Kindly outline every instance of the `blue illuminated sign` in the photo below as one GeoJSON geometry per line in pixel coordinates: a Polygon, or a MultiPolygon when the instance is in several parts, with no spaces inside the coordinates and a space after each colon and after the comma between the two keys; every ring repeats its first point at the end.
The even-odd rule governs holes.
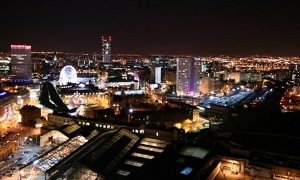
{"type": "Polygon", "coordinates": [[[0,92],[0,96],[3,96],[7,94],[7,92],[0,92]]]}
{"type": "Polygon", "coordinates": [[[181,174],[186,175],[190,174],[190,173],[193,169],[189,167],[187,167],[183,169],[180,173],[181,174]]]}

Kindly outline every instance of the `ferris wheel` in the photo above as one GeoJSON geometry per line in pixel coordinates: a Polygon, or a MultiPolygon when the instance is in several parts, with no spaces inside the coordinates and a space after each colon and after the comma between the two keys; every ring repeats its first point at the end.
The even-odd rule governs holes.
{"type": "Polygon", "coordinates": [[[64,67],[63,68],[60,73],[59,79],[59,83],[62,87],[62,85],[67,85],[69,83],[77,83],[77,73],[74,67],[70,65],[68,65],[64,67]]]}

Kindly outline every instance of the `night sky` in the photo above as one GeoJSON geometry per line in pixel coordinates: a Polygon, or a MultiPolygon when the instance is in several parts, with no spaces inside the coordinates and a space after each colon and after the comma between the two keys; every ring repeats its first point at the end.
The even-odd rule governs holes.
{"type": "Polygon", "coordinates": [[[101,53],[101,36],[112,36],[112,53],[165,54],[212,56],[219,55],[265,55],[288,56],[300,56],[300,0],[191,0],[109,0],[105,1],[95,0],[1,0],[0,7],[0,52],[9,52],[11,44],[27,44],[32,46],[32,51],[55,51],[92,53],[96,52],[101,53]]]}

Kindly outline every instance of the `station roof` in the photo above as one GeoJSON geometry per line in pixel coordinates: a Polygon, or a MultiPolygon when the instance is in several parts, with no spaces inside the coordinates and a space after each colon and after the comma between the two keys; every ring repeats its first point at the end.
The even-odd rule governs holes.
{"type": "Polygon", "coordinates": [[[81,163],[97,172],[102,173],[102,171],[107,174],[111,173],[111,172],[117,165],[121,160],[131,149],[138,141],[140,138],[126,129],[122,128],[111,137],[102,145],[98,146],[90,153],[83,157],[80,161],[81,163]]]}
{"type": "Polygon", "coordinates": [[[79,172],[83,173],[83,170],[89,172],[89,175],[106,179],[133,179],[186,179],[190,179],[196,176],[203,164],[204,166],[206,155],[210,152],[202,148],[196,147],[187,147],[181,150],[178,146],[178,153],[176,145],[168,141],[152,138],[138,136],[123,126],[122,128],[112,130],[95,136],[73,152],[57,164],[50,168],[46,173],[50,174],[58,170],[61,172],[67,172],[71,167],[74,173],[79,172]],[[181,157],[185,161],[178,161],[181,157]]]}
{"type": "Polygon", "coordinates": [[[183,155],[197,158],[202,159],[204,159],[208,154],[209,152],[210,151],[203,148],[197,147],[193,147],[187,146],[183,148],[179,153],[179,154],[183,155]]]}
{"type": "MultiPolygon", "coordinates": [[[[139,179],[143,176],[144,179],[155,179],[158,177],[176,177],[186,167],[184,165],[176,163],[177,156],[186,156],[177,153],[172,145],[173,143],[163,140],[145,137],[143,138],[138,136],[126,128],[119,128],[96,136],[79,148],[69,156],[48,170],[46,172],[50,174],[58,169],[63,169],[67,167],[74,167],[75,164],[79,164],[81,168],[87,169],[101,177],[115,179],[139,179]],[[171,168],[176,166],[176,168],[171,168]]],[[[194,165],[193,169],[199,165],[196,162],[194,165]]],[[[200,159],[192,156],[188,157],[190,158],[200,159]]]]}
{"type": "Polygon", "coordinates": [[[246,148],[256,149],[258,150],[286,155],[300,157],[300,151],[299,153],[300,145],[300,138],[285,136],[269,134],[263,134],[243,133],[233,133],[230,139],[233,142],[241,145],[246,148]]]}
{"type": "Polygon", "coordinates": [[[244,148],[248,148],[271,152],[281,154],[283,154],[300,157],[299,147],[300,141],[300,132],[297,130],[300,125],[299,117],[300,119],[300,114],[292,113],[278,113],[271,111],[255,111],[253,112],[247,112],[241,113],[226,123],[226,125],[219,129],[218,134],[230,134],[229,141],[237,144],[244,148]]]}
{"type": "Polygon", "coordinates": [[[60,132],[69,138],[71,138],[77,135],[79,135],[83,132],[83,128],[78,124],[74,121],[69,121],[69,122],[62,126],[57,129],[60,132]]]}

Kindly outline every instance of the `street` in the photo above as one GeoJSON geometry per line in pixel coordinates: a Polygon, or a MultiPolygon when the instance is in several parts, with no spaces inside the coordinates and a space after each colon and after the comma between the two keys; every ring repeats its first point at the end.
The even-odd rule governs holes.
{"type": "MultiPolygon", "coordinates": [[[[32,141],[20,148],[15,151],[4,163],[0,165],[0,179],[13,180],[17,180],[20,175],[19,167],[20,168],[26,166],[26,164],[32,163],[36,158],[44,154],[49,151],[52,147],[47,147],[41,148],[33,141],[32,141]]],[[[26,179],[26,177],[30,178],[30,172],[29,170],[26,174],[22,174],[22,179],[26,179]]]]}
{"type": "MultiPolygon", "coordinates": [[[[17,125],[12,125],[9,129],[8,134],[1,136],[1,142],[0,140],[1,147],[0,175],[0,179],[15,180],[20,176],[19,168],[24,167],[26,164],[31,163],[39,156],[51,149],[51,147],[44,148],[40,148],[37,142],[40,134],[40,128],[27,127],[20,124],[15,124],[17,125]]],[[[25,177],[21,179],[25,179],[25,177]]]]}

